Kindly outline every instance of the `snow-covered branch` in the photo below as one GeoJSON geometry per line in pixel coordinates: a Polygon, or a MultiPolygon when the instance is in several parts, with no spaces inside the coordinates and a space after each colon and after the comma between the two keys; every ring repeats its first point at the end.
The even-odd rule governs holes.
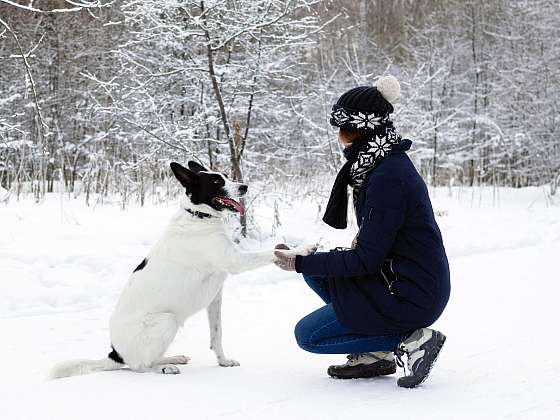
{"type": "Polygon", "coordinates": [[[81,1],[73,0],[62,0],[68,7],[56,8],[58,7],[48,8],[38,6],[34,3],[49,3],[42,0],[35,2],[35,0],[26,0],[23,4],[14,0],[0,0],[0,3],[4,3],[22,10],[37,13],[67,13],[78,12],[83,10],[100,9],[98,8],[110,7],[116,0],[85,0],[81,1]]]}

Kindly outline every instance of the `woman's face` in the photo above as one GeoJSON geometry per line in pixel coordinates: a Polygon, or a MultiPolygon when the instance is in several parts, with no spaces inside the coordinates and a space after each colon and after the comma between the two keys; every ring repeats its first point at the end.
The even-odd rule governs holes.
{"type": "Polygon", "coordinates": [[[359,138],[359,134],[354,132],[342,129],[339,129],[338,138],[339,143],[344,147],[349,147],[358,136],[359,138]]]}

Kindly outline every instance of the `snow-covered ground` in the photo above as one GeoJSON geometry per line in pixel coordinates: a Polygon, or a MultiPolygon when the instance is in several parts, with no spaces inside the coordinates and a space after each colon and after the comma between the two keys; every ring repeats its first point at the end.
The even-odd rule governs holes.
{"type": "MultiPolygon", "coordinates": [[[[547,202],[541,188],[520,189],[431,191],[450,260],[452,275],[452,296],[447,310],[435,326],[449,338],[429,381],[416,391],[396,388],[396,376],[367,380],[344,381],[328,378],[325,370],[330,363],[346,361],[343,355],[312,355],[297,348],[293,336],[293,326],[303,316],[321,304],[298,276],[270,266],[228,279],[224,302],[224,343],[226,354],[242,362],[239,368],[219,368],[208,346],[208,331],[204,312],[188,320],[169,353],[187,355],[193,359],[178,375],[136,374],[126,370],[46,382],[42,379],[55,362],[71,358],[101,358],[108,352],[108,316],[129,273],[142,259],[168,221],[176,206],[132,207],[123,212],[116,206],[86,208],[81,201],[62,200],[56,194],[39,206],[27,202],[0,204],[0,328],[1,334],[0,419],[245,419],[437,419],[560,418],[560,336],[558,332],[559,309],[560,207],[547,202]]],[[[274,208],[259,204],[255,214],[264,239],[248,241],[247,247],[268,247],[285,239],[291,242],[320,239],[326,247],[349,244],[354,228],[339,233],[317,223],[317,205],[299,202],[290,207],[280,206],[282,226],[276,230],[277,238],[271,238],[274,208]]]]}

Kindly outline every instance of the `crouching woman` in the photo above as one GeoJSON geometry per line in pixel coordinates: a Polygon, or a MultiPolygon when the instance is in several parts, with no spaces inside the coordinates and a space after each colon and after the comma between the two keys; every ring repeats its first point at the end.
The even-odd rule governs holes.
{"type": "Polygon", "coordinates": [[[339,128],[339,140],[344,147],[344,155],[347,160],[337,176],[323,220],[333,228],[344,229],[347,224],[347,186],[352,187],[353,202],[359,228],[351,249],[337,249],[312,255],[294,257],[282,251],[283,244],[277,246],[277,265],[284,269],[297,271],[326,304],[305,317],[295,327],[296,342],[306,351],[323,354],[348,354],[348,363],[329,367],[328,374],[337,378],[363,378],[395,373],[397,363],[403,367],[402,356],[407,356],[408,374],[398,379],[398,386],[414,388],[426,379],[445,341],[443,333],[427,328],[438,319],[448,302],[450,291],[449,267],[439,227],[436,222],[426,186],[406,153],[412,142],[397,135],[389,116],[393,110],[392,103],[400,95],[400,85],[393,76],[379,78],[375,86],[356,87],[344,93],[333,107],[330,123],[339,128]]]}

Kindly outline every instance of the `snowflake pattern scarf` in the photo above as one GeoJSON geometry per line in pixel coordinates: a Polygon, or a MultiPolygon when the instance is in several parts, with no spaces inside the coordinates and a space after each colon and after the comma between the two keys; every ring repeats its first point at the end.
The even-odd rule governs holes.
{"type": "Polygon", "coordinates": [[[393,146],[398,145],[403,139],[396,133],[392,123],[388,118],[375,121],[375,129],[358,139],[350,146],[344,150],[344,155],[347,161],[339,172],[334,183],[324,216],[323,221],[332,227],[338,229],[345,229],[347,225],[347,209],[348,205],[347,190],[349,184],[353,189],[353,201],[355,206],[368,173],[376,167],[391,151],[393,146]]]}

